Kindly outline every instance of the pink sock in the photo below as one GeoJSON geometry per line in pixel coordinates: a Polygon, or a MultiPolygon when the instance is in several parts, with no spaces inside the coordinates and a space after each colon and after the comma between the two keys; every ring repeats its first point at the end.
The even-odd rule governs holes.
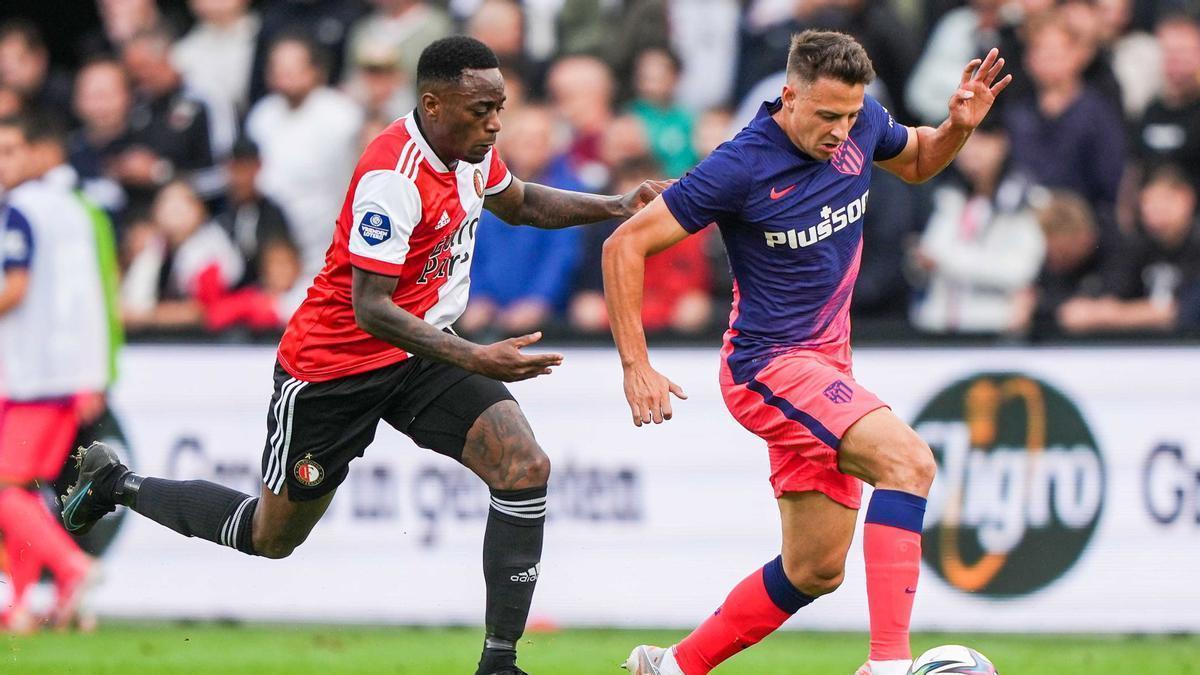
{"type": "Polygon", "coordinates": [[[60,585],[73,580],[87,568],[87,558],[73,540],[51,515],[38,495],[22,488],[9,488],[0,492],[0,528],[13,569],[14,596],[17,592],[19,584],[24,584],[20,589],[35,581],[38,573],[43,565],[49,567],[60,585]],[[16,579],[17,574],[29,574],[30,579],[16,579]]]}
{"type": "Polygon", "coordinates": [[[878,661],[911,659],[909,629],[913,604],[918,581],[921,552],[921,523],[926,499],[914,495],[892,490],[876,490],[869,507],[864,532],[864,549],[870,622],[870,659],[878,661]]]}
{"type": "Polygon", "coordinates": [[[705,675],[719,664],[741,651],[757,643],[781,626],[790,616],[814,600],[793,587],[784,574],[781,556],[741,581],[730,593],[719,609],[675,647],[676,661],[686,675],[705,675]]]}

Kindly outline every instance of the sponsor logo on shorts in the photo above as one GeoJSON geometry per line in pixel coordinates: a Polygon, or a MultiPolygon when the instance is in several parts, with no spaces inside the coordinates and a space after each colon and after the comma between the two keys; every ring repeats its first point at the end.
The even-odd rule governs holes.
{"type": "Polygon", "coordinates": [[[482,174],[479,169],[475,169],[473,176],[473,183],[475,191],[478,197],[482,197],[484,193],[484,187],[482,174]]]}
{"type": "Polygon", "coordinates": [[[374,212],[366,212],[359,224],[359,232],[368,245],[375,246],[388,240],[391,235],[390,219],[386,215],[374,212]]]}
{"type": "Polygon", "coordinates": [[[1046,382],[1019,372],[980,373],[950,385],[934,397],[917,416],[912,426],[931,447],[940,468],[932,490],[924,525],[922,558],[943,580],[962,591],[997,598],[1028,595],[1055,583],[1080,560],[1093,536],[1102,513],[1105,494],[1105,468],[1100,448],[1079,408],[1063,393],[1046,382]]]}
{"type": "Polygon", "coordinates": [[[308,487],[312,487],[321,483],[325,477],[325,473],[322,467],[318,463],[311,459],[311,454],[306,454],[306,456],[295,464],[294,471],[294,475],[297,481],[302,485],[308,487]]]}
{"type": "Polygon", "coordinates": [[[853,389],[840,380],[836,380],[823,391],[824,396],[835,404],[841,404],[850,402],[853,398],[853,389]]]}

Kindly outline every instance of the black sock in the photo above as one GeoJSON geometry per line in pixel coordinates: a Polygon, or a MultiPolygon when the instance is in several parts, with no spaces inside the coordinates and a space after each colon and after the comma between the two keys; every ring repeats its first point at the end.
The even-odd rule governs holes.
{"type": "Polygon", "coordinates": [[[483,549],[483,563],[487,594],[485,622],[487,639],[478,671],[479,675],[486,675],[515,664],[515,646],[524,631],[540,568],[546,509],[546,486],[519,490],[493,490],[483,549]]]}
{"type": "Polygon", "coordinates": [[[137,490],[130,508],[147,517],[188,537],[198,537],[233,548],[249,555],[255,555],[252,542],[252,519],[259,499],[217,484],[200,480],[178,481],[156,478],[144,478],[137,490]]]}

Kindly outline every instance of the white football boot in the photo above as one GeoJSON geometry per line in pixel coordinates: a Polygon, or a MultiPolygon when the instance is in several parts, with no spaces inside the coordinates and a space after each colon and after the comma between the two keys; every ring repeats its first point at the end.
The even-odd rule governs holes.
{"type": "Polygon", "coordinates": [[[912,664],[910,660],[869,661],[860,666],[854,675],[908,675],[910,669],[912,664]]]}
{"type": "Polygon", "coordinates": [[[633,675],[684,675],[682,671],[676,662],[673,647],[665,648],[647,645],[640,645],[633,650],[628,658],[621,666],[633,675]]]}

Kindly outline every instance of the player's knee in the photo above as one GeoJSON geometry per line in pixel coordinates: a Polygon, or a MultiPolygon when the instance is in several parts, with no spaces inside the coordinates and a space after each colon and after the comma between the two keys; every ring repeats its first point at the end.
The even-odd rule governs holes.
{"type": "Polygon", "coordinates": [[[290,556],[303,540],[279,532],[265,533],[260,533],[256,531],[253,537],[254,552],[258,555],[270,559],[282,559],[290,556]]]}
{"type": "Polygon", "coordinates": [[[514,485],[514,489],[519,489],[544,486],[548,483],[551,470],[550,458],[534,442],[531,447],[526,449],[521,453],[516,461],[515,474],[518,478],[518,483],[514,485]]]}
{"type": "Polygon", "coordinates": [[[817,597],[831,593],[839,588],[844,579],[844,563],[840,561],[827,561],[814,563],[810,561],[794,562],[790,563],[785,557],[784,564],[784,571],[790,583],[801,592],[811,597],[817,597]]]}
{"type": "Polygon", "coordinates": [[[927,494],[933,482],[937,469],[931,450],[927,444],[918,436],[914,433],[901,452],[902,461],[895,469],[896,474],[895,479],[901,487],[912,493],[921,494],[927,494]]]}
{"type": "Polygon", "coordinates": [[[921,495],[927,494],[935,477],[937,466],[929,446],[914,432],[893,446],[892,452],[885,454],[890,460],[876,482],[876,487],[884,487],[921,495]]]}

